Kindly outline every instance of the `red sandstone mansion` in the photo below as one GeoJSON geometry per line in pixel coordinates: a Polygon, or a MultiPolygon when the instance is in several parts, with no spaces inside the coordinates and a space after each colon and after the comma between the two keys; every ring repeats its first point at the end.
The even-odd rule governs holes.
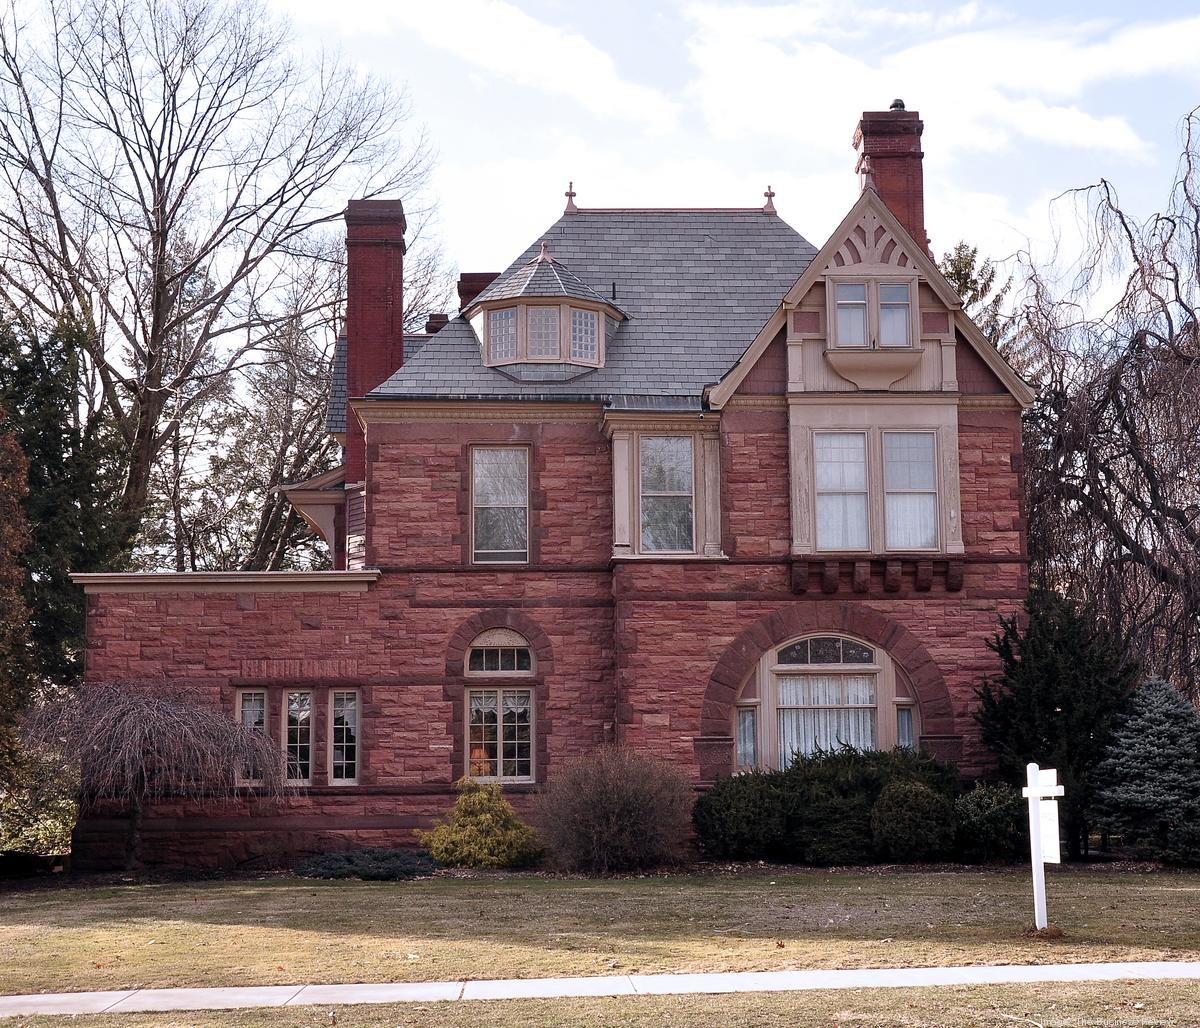
{"type": "MultiPolygon", "coordinates": [[[[168,677],[211,691],[214,703],[278,739],[297,790],[280,808],[254,799],[220,810],[160,806],[145,825],[147,859],[223,864],[335,846],[400,843],[450,804],[453,782],[467,775],[502,783],[518,804],[564,760],[612,739],[669,759],[702,784],[746,766],[776,766],[814,747],[918,745],[975,775],[986,762],[971,714],[975,687],[995,666],[984,640],[1021,604],[1027,585],[1020,418],[1033,394],[962,310],[962,302],[931,261],[924,224],[920,118],[900,105],[863,116],[855,137],[862,196],[819,250],[780,218],[772,201],[751,209],[586,209],[573,203],[500,274],[463,274],[459,311],[416,334],[402,333],[405,216],[398,201],[351,201],[346,212],[350,298],[330,390],[329,428],[345,445],[341,468],[287,490],[292,503],[330,544],[336,570],[316,573],[79,574],[88,596],[87,673],[92,681],[168,677]]],[[[123,842],[120,822],[92,817],[77,829],[77,860],[100,862],[123,842]]]]}

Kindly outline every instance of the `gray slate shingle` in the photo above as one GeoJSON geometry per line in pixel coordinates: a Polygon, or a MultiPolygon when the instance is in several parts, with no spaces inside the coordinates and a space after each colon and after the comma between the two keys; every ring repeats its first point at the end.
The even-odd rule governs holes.
{"type": "Polygon", "coordinates": [[[737,361],[815,255],[817,249],[777,216],[751,211],[584,211],[564,215],[507,268],[496,285],[520,271],[537,255],[541,239],[549,240],[551,254],[601,298],[609,298],[616,283],[616,303],[628,316],[607,339],[606,367],[563,381],[514,381],[515,375],[484,367],[473,329],[458,316],[415,353],[409,348],[404,366],[369,395],[380,398],[424,398],[561,400],[576,398],[657,407],[652,397],[688,397],[688,407],[698,406],[704,386],[717,382],[737,361]]]}

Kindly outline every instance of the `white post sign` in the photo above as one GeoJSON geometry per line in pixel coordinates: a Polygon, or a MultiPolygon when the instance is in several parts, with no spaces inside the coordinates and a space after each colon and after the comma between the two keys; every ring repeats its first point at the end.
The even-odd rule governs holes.
{"type": "Polygon", "coordinates": [[[1029,805],[1029,827],[1036,929],[1044,929],[1047,922],[1044,864],[1061,862],[1057,798],[1064,794],[1064,788],[1057,784],[1057,775],[1055,769],[1041,769],[1035,762],[1027,765],[1027,785],[1022,792],[1029,805]]]}

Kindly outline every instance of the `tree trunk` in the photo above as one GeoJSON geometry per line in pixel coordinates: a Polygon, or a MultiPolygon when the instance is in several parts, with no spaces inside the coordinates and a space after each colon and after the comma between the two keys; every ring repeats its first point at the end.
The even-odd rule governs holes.
{"type": "Polygon", "coordinates": [[[129,824],[127,832],[125,859],[125,870],[130,873],[142,868],[141,851],[144,814],[143,804],[140,795],[136,795],[131,802],[129,824]]]}

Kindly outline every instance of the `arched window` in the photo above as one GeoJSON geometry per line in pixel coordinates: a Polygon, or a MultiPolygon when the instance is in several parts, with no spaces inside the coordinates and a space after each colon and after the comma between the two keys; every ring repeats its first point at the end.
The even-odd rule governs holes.
{"type": "Polygon", "coordinates": [[[465,774],[476,779],[501,782],[530,782],[534,780],[533,749],[534,715],[534,695],[532,687],[520,685],[520,679],[530,679],[534,672],[533,654],[528,641],[518,633],[508,629],[498,628],[481,633],[472,643],[468,651],[466,675],[482,681],[466,690],[466,763],[465,774]],[[510,686],[503,679],[514,679],[510,686]]]}
{"type": "Polygon", "coordinates": [[[767,652],[743,684],[734,709],[735,760],[738,767],[787,767],[797,755],[849,746],[865,750],[915,746],[918,737],[916,704],[906,679],[882,649],[848,637],[818,635],[799,639],[767,652]]]}

